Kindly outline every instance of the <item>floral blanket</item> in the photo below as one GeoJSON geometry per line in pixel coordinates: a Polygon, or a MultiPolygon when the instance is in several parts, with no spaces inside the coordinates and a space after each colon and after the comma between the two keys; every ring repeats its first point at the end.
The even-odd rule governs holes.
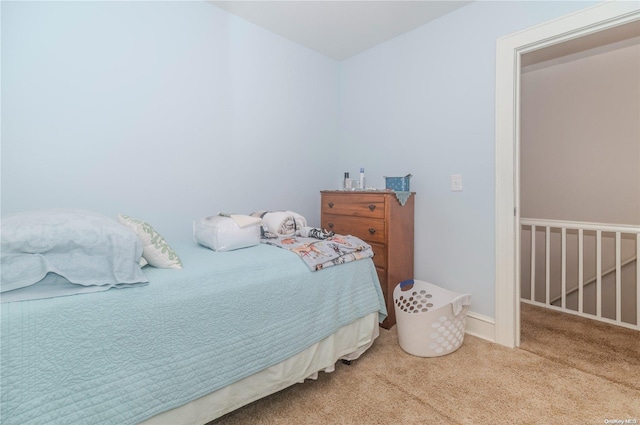
{"type": "Polygon", "coordinates": [[[295,236],[288,236],[270,239],[261,239],[262,243],[274,246],[288,250],[298,255],[312,271],[315,271],[341,264],[361,259],[373,257],[373,251],[370,245],[358,238],[350,235],[334,235],[334,236],[321,240],[314,238],[295,236]]]}

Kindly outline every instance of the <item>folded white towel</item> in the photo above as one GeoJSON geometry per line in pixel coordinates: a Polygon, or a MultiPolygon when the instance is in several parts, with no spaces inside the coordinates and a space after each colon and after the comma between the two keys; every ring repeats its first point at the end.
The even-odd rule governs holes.
{"type": "Polygon", "coordinates": [[[240,228],[244,228],[262,222],[262,219],[258,217],[253,217],[248,215],[232,214],[230,216],[236,223],[240,228]]]}
{"type": "Polygon", "coordinates": [[[469,306],[471,303],[471,295],[469,294],[461,294],[455,298],[451,301],[453,308],[453,313],[457,316],[462,310],[464,306],[469,306]]]}

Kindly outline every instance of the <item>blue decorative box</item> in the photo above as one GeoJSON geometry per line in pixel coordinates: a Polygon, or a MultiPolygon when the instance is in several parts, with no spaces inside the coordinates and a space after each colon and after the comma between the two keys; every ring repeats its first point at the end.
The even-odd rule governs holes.
{"type": "Polygon", "coordinates": [[[390,189],[397,192],[404,191],[410,191],[410,179],[413,175],[409,174],[403,177],[385,177],[385,188],[390,189]]]}

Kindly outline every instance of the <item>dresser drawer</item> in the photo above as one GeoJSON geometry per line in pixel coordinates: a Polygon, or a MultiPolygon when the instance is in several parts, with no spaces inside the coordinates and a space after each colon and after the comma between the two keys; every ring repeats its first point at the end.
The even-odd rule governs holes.
{"type": "Polygon", "coordinates": [[[329,231],[333,231],[337,234],[348,235],[352,235],[369,242],[374,242],[385,243],[385,222],[381,219],[365,219],[357,217],[328,214],[323,214],[321,226],[329,231]]]}
{"type": "Polygon", "coordinates": [[[373,261],[376,268],[385,269],[387,264],[386,257],[386,252],[385,245],[378,243],[373,242],[369,242],[371,246],[374,253],[373,261]]]}
{"type": "Polygon", "coordinates": [[[377,194],[322,194],[321,214],[332,214],[354,216],[359,217],[384,218],[385,211],[385,199],[383,195],[377,194]]]}

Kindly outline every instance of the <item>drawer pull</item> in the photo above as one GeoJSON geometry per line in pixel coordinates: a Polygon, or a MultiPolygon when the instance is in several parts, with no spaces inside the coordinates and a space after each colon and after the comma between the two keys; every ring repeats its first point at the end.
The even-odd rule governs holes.
{"type": "Polygon", "coordinates": [[[329,208],[333,208],[334,204],[333,202],[329,202],[328,204],[329,208]]]}
{"type": "Polygon", "coordinates": [[[335,227],[334,226],[334,224],[332,223],[328,223],[328,227],[331,228],[335,227]]]}
{"type": "Polygon", "coordinates": [[[374,211],[376,207],[376,205],[374,204],[370,204],[369,206],[368,204],[368,209],[369,207],[370,211],[374,211]]]}
{"type": "Polygon", "coordinates": [[[367,229],[369,230],[369,233],[373,235],[376,231],[376,229],[372,228],[367,229]]]}

